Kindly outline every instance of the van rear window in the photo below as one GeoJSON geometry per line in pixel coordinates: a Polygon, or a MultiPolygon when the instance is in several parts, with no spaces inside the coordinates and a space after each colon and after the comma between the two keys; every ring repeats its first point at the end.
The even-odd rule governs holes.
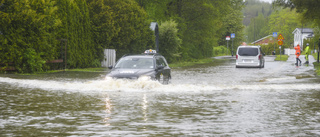
{"type": "Polygon", "coordinates": [[[257,56],[258,54],[258,48],[239,48],[238,54],[241,56],[257,56]]]}

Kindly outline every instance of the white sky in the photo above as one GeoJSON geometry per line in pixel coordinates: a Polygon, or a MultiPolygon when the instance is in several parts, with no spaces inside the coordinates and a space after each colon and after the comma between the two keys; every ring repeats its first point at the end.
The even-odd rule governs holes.
{"type": "Polygon", "coordinates": [[[271,3],[275,0],[259,0],[262,1],[271,3]]]}

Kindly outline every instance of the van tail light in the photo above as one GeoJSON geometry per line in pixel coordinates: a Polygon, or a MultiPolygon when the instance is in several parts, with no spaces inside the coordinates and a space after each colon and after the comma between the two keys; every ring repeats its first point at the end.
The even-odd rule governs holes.
{"type": "Polygon", "coordinates": [[[259,60],[260,60],[262,55],[259,55],[259,60]]]}
{"type": "Polygon", "coordinates": [[[236,59],[238,59],[238,55],[236,55],[236,59]]]}

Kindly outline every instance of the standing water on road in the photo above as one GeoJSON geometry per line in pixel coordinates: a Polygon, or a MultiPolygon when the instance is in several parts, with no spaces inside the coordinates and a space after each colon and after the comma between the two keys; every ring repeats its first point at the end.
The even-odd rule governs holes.
{"type": "Polygon", "coordinates": [[[8,74],[0,74],[0,136],[177,136],[181,135],[196,136],[320,136],[320,78],[316,76],[312,65],[296,67],[294,57],[290,57],[287,62],[276,62],[273,57],[266,57],[265,69],[245,68],[235,69],[235,60],[231,58],[225,58],[215,59],[212,63],[193,67],[173,69],[171,84],[163,85],[155,81],[145,80],[104,80],[103,76],[108,72],[65,72],[27,76],[8,74]]]}

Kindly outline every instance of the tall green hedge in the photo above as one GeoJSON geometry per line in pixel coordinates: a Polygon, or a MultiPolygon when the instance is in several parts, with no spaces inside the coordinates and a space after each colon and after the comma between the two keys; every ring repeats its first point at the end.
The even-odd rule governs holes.
{"type": "Polygon", "coordinates": [[[21,73],[32,73],[38,71],[42,71],[45,69],[51,69],[44,62],[61,58],[61,53],[60,39],[67,39],[67,60],[68,68],[72,68],[95,67],[100,66],[100,62],[103,58],[103,49],[108,48],[116,49],[118,57],[128,53],[140,53],[149,48],[154,47],[153,33],[149,27],[149,23],[146,12],[133,0],[40,0],[1,0],[0,4],[0,69],[2,70],[12,66],[16,68],[21,73]]]}
{"type": "Polygon", "coordinates": [[[12,63],[15,68],[20,72],[26,72],[43,71],[45,60],[51,60],[57,57],[58,53],[57,50],[57,41],[55,35],[55,31],[61,23],[60,19],[56,16],[57,8],[54,1],[27,0],[5,0],[0,3],[1,6],[0,11],[0,46],[1,44],[0,52],[0,63],[5,64],[5,69],[12,63]]]}

